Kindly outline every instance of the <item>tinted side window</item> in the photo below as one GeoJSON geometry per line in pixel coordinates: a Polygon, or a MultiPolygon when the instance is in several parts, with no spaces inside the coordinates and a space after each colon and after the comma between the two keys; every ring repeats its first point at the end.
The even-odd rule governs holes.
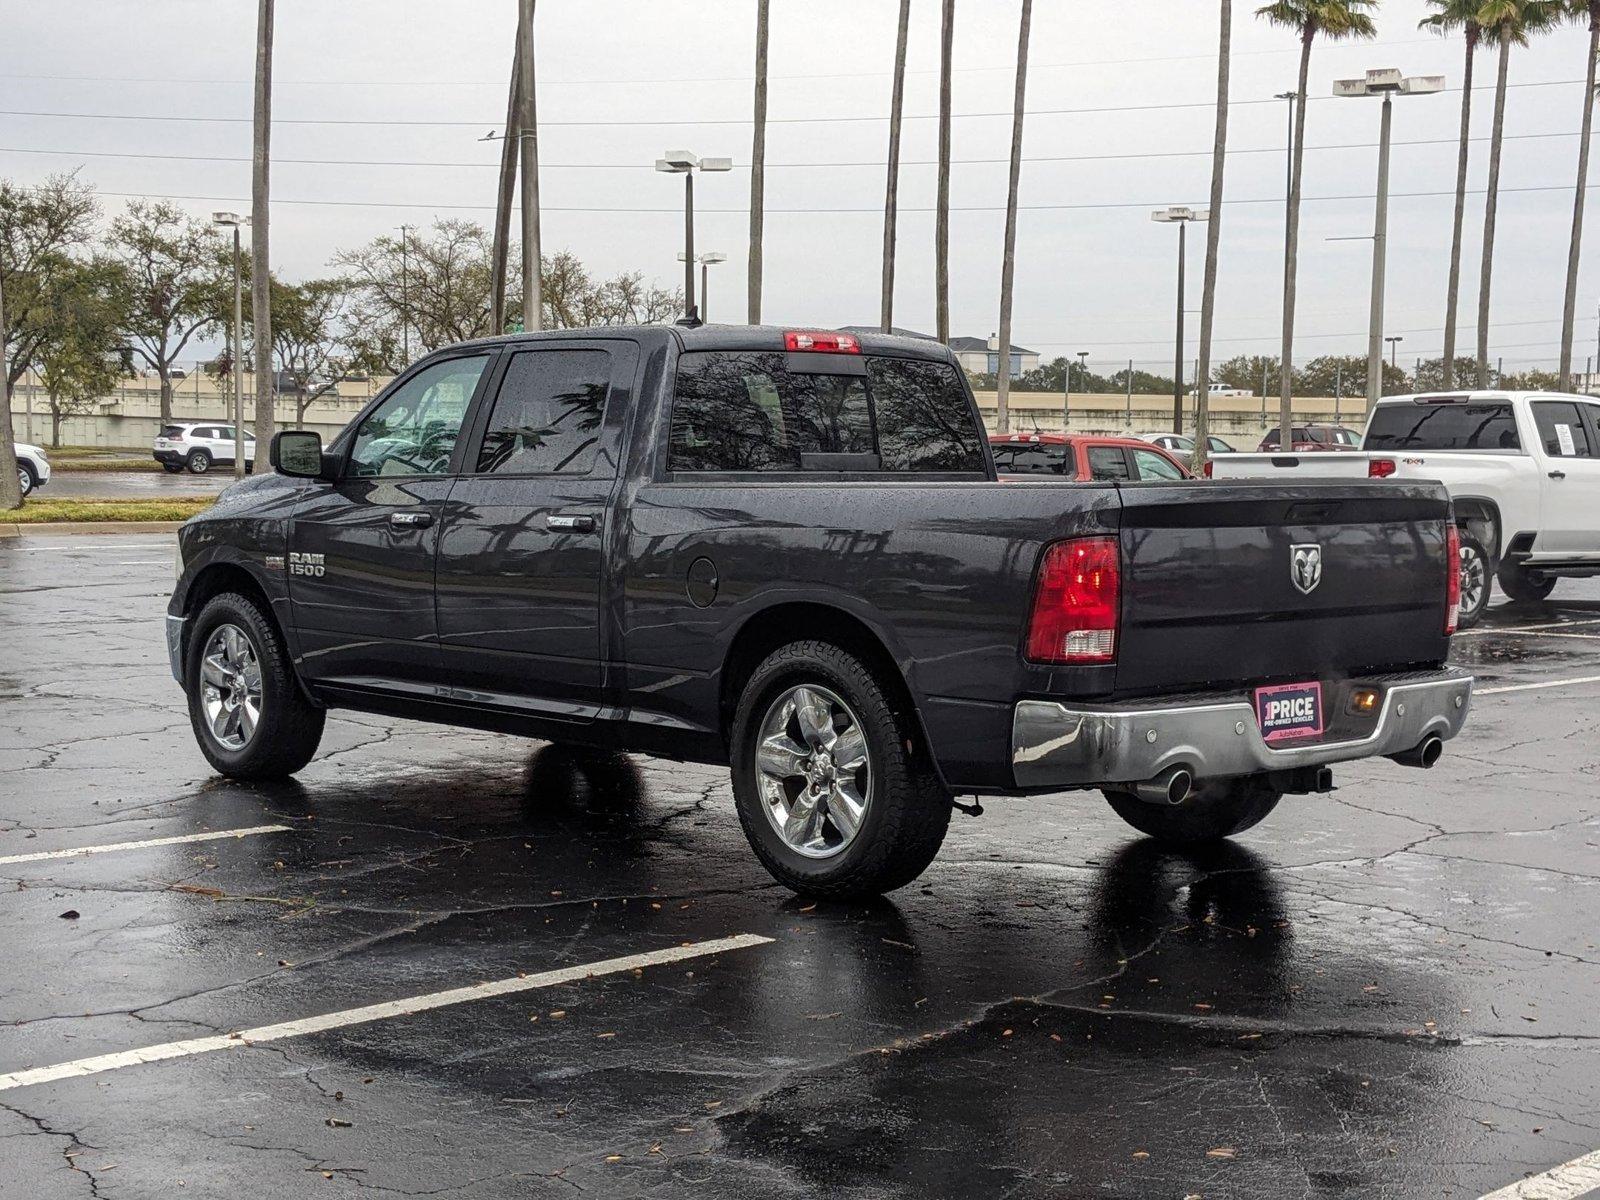
{"type": "Polygon", "coordinates": [[[1130,480],[1132,476],[1125,455],[1120,447],[1104,446],[1090,446],[1087,452],[1091,478],[1095,480],[1130,480]]]}
{"type": "Polygon", "coordinates": [[[1183,479],[1184,475],[1172,462],[1163,456],[1152,451],[1135,449],[1134,455],[1140,478],[1174,480],[1183,479]]]}
{"type": "Polygon", "coordinates": [[[1363,448],[1368,451],[1431,450],[1520,450],[1520,444],[1512,408],[1508,403],[1461,404],[1457,403],[1425,404],[1400,403],[1377,406],[1371,418],[1363,448]]]}
{"type": "Polygon", "coordinates": [[[353,438],[348,470],[355,477],[444,474],[448,468],[465,412],[489,358],[480,355],[442,361],[423,369],[405,381],[362,421],[353,438]]]}
{"type": "Polygon", "coordinates": [[[870,358],[867,363],[879,434],[879,451],[885,471],[980,472],[984,469],[981,435],[954,367],[944,363],[878,358],[870,358]]]}
{"type": "Polygon", "coordinates": [[[480,473],[531,474],[586,474],[595,461],[610,382],[610,354],[602,349],[549,349],[516,353],[511,359],[498,392],[477,458],[476,469],[480,473]]]}
{"type": "Polygon", "coordinates": [[[1546,454],[1555,457],[1593,457],[1586,429],[1577,405],[1569,402],[1537,402],[1530,406],[1538,432],[1546,454]]]}

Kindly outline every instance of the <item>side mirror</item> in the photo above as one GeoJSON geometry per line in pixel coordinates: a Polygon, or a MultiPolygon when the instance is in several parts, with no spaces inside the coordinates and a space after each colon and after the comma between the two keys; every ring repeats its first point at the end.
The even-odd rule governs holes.
{"type": "Polygon", "coordinates": [[[269,460],[273,468],[284,476],[305,478],[325,478],[323,453],[320,435],[314,431],[286,430],[275,434],[271,442],[269,460]]]}

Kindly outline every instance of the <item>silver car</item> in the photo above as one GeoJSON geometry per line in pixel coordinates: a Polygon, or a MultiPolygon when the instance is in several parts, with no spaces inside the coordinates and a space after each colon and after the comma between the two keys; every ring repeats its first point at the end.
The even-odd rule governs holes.
{"type": "MultiPolygon", "coordinates": [[[[1140,439],[1182,456],[1192,454],[1195,448],[1195,438],[1186,435],[1167,433],[1137,435],[1140,439]]],[[[1235,453],[1235,448],[1219,437],[1210,434],[1207,439],[1208,454],[1235,453]]]]}

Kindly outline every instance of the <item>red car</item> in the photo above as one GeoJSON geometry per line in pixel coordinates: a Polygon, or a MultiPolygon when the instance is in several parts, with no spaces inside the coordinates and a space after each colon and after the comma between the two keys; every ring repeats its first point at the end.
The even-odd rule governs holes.
{"type": "Polygon", "coordinates": [[[991,434],[989,439],[997,471],[1001,476],[1024,477],[1044,476],[1081,482],[1189,479],[1195,477],[1177,458],[1151,443],[1131,438],[1035,433],[991,434]]]}
{"type": "MultiPolygon", "coordinates": [[[[1292,452],[1353,451],[1360,447],[1360,435],[1354,431],[1341,426],[1329,424],[1313,424],[1292,427],[1292,452]]],[[[1258,447],[1258,453],[1272,452],[1279,450],[1279,427],[1271,427],[1258,447]]]]}

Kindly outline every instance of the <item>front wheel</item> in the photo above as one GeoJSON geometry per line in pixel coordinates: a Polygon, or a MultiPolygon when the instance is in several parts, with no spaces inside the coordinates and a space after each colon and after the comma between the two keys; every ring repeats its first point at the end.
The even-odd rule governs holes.
{"type": "Polygon", "coordinates": [[[18,461],[18,474],[20,493],[21,497],[26,498],[37,485],[33,471],[29,463],[18,461]]]}
{"type": "Polygon", "coordinates": [[[1508,562],[1501,565],[1496,578],[1502,589],[1511,600],[1524,603],[1536,603],[1547,599],[1556,585],[1555,577],[1508,562]]]}
{"type": "Polygon", "coordinates": [[[1198,783],[1187,799],[1175,805],[1145,801],[1128,792],[1105,790],[1104,795],[1118,816],[1139,831],[1164,842],[1179,844],[1205,843],[1227,838],[1253,827],[1273,811],[1283,795],[1260,777],[1251,776],[1198,783]]]}
{"type": "Polygon", "coordinates": [[[831,643],[806,639],[783,646],[761,662],[744,688],[735,711],[731,746],[733,789],[742,827],[759,860],[777,880],[798,893],[835,899],[878,895],[912,882],[935,857],[947,830],[951,809],[950,797],[914,746],[919,739],[910,716],[896,711],[889,682],[854,655],[831,643]]]}
{"type": "Polygon", "coordinates": [[[1459,536],[1460,604],[1457,629],[1467,629],[1477,625],[1488,605],[1491,589],[1491,576],[1487,553],[1481,542],[1462,529],[1459,536]]]}
{"type": "Polygon", "coordinates": [[[255,600],[241,593],[222,593],[208,600],[195,620],[186,659],[185,682],[192,728],[202,753],[221,774],[240,779],[280,779],[294,774],[310,761],[321,741],[326,711],[311,704],[301,692],[280,634],[255,600]]]}

